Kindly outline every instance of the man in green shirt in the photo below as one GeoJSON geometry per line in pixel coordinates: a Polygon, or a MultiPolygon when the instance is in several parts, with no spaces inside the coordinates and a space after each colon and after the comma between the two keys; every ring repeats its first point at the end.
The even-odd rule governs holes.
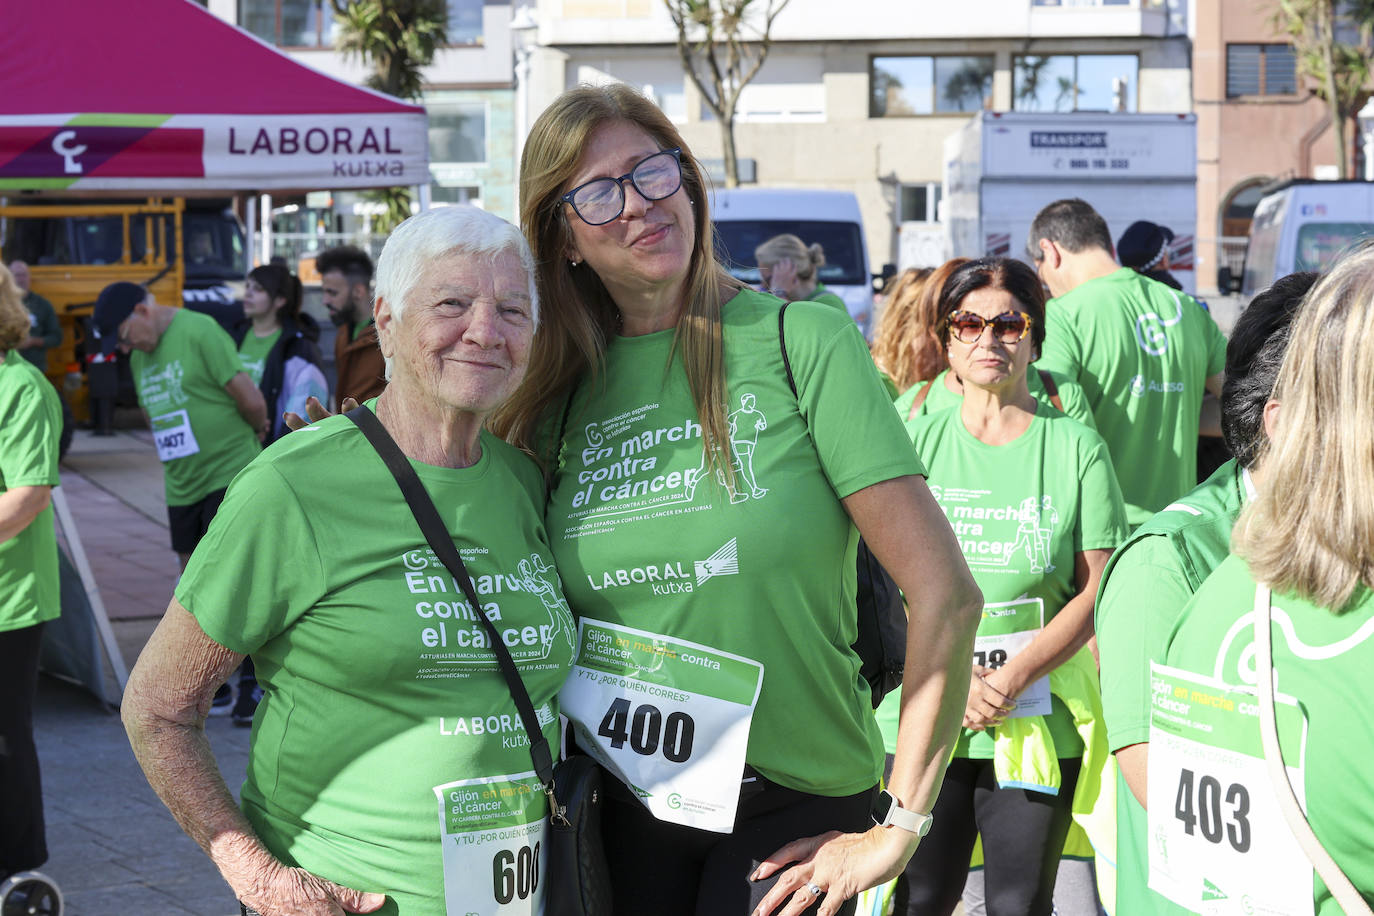
{"type": "Polygon", "coordinates": [[[1196,451],[1204,387],[1220,397],[1226,341],[1209,314],[1190,297],[1115,263],[1108,225],[1085,200],[1070,199],[1053,202],[1038,213],[1029,232],[1028,252],[1054,299],[1048,304],[1045,349],[1036,368],[1058,372],[1083,385],[1097,429],[1107,444],[1118,475],[1131,526],[1139,525],[1196,484],[1196,451]]]}
{"type": "Polygon", "coordinates": [[[178,554],[183,568],[222,500],[230,480],[260,452],[260,442],[269,427],[263,395],[242,368],[231,337],[210,316],[158,304],[151,293],[136,284],[117,281],[100,293],[92,317],[93,330],[104,354],[133,351],[129,359],[140,403],[148,415],[164,474],[172,547],[178,554]]]}
{"type": "Polygon", "coordinates": [[[30,272],[26,262],[15,260],[8,267],[19,289],[23,291],[23,303],[30,316],[30,333],[18,348],[21,355],[41,371],[47,372],[47,350],[59,346],[63,335],[55,309],[48,300],[30,289],[30,272]]]}
{"type": "Polygon", "coordinates": [[[1096,626],[1101,668],[1101,688],[1109,745],[1116,756],[1122,779],[1117,782],[1117,904],[1113,916],[1182,912],[1148,888],[1145,788],[1151,703],[1150,662],[1163,662],[1169,635],[1185,606],[1204,581],[1228,555],[1232,528],[1260,468],[1264,445],[1263,418],[1288,341],[1288,330],[1305,294],[1318,277],[1314,272],[1284,277],[1254,299],[1238,320],[1227,351],[1222,427],[1228,447],[1236,456],[1197,488],[1153,517],[1116,551],[1103,574],[1096,606],[1096,626]]]}

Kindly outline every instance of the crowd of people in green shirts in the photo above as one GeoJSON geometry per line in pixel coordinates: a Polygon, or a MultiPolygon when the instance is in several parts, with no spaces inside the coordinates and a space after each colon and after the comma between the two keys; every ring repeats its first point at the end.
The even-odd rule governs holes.
{"type": "MultiPolygon", "coordinates": [[[[1020,262],[960,259],[897,277],[889,286],[872,352],[898,395],[895,402],[985,599],[964,728],[935,807],[935,828],[895,883],[863,897],[861,913],[949,914],[962,897],[966,913],[1141,914],[1239,912],[1256,900],[1281,913],[1340,913],[1328,874],[1303,852],[1266,772],[1256,685],[1270,673],[1258,660],[1251,625],[1271,587],[1282,759],[1320,842],[1366,896],[1374,886],[1358,837],[1370,781],[1336,744],[1351,740],[1366,718],[1356,689],[1320,662],[1340,656],[1356,665],[1374,628],[1374,565],[1367,559],[1372,506],[1342,498],[1372,481],[1368,433],[1317,432],[1373,395],[1367,361],[1361,376],[1353,313],[1368,310],[1374,248],[1355,250],[1325,278],[1303,273],[1281,279],[1247,305],[1227,342],[1204,307],[1183,292],[1117,263],[1106,224],[1087,202],[1074,199],[1045,206],[1029,230],[1028,253],[1042,282],[1018,281],[1020,262]],[[1198,434],[1223,436],[1232,458],[1198,481],[1198,434]],[[1341,714],[1351,720],[1324,733],[1319,724],[1341,714]]],[[[886,734],[897,723],[894,704],[878,711],[886,734]]]]}

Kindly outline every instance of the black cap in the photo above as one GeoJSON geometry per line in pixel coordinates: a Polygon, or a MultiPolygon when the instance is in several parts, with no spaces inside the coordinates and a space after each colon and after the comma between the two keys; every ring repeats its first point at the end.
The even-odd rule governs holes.
{"type": "Polygon", "coordinates": [[[101,354],[108,355],[114,353],[118,344],[118,327],[133,311],[135,306],[146,301],[147,292],[142,286],[129,282],[121,281],[107,285],[100,293],[94,309],[91,322],[93,335],[99,341],[101,354]]]}
{"type": "Polygon", "coordinates": [[[1147,221],[1137,221],[1128,227],[1117,242],[1117,252],[1121,265],[1140,271],[1150,270],[1158,265],[1174,235],[1169,228],[1147,221]]]}

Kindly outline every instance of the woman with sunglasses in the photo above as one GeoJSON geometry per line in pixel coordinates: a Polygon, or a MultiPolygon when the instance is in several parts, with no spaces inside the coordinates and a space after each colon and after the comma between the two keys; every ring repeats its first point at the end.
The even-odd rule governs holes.
{"type": "Polygon", "coordinates": [[[962,733],[935,806],[933,831],[907,866],[894,911],[899,914],[952,914],[963,890],[976,837],[982,835],[987,914],[1050,914],[1058,859],[1074,813],[1091,805],[1106,752],[1093,658],[1085,646],[1091,636],[1093,602],[1100,576],[1112,550],[1126,535],[1124,505],[1107,449],[1098,434],[1030,395],[1026,376],[1044,341],[1044,295],[1034,271],[1017,259],[989,258],[965,263],[952,273],[940,293],[940,328],[951,370],[962,380],[964,397],[958,406],[920,418],[910,427],[917,450],[928,462],[932,491],[954,526],[962,551],[984,595],[985,606],[975,648],[962,733]]]}
{"type": "Polygon", "coordinates": [[[534,339],[527,379],[493,423],[497,431],[542,458],[551,485],[546,525],[566,594],[579,622],[579,660],[560,698],[579,744],[613,774],[604,822],[617,914],[709,914],[853,912],[849,897],[898,873],[920,841],[960,719],[980,598],[853,320],[828,305],[796,301],[785,309],[785,363],[778,298],[742,286],[715,260],[703,170],[654,102],[618,83],[566,91],[535,122],[524,149],[521,173],[522,223],[534,252],[545,319],[534,339]],[[902,732],[889,793],[878,793],[883,750],[852,643],[855,639],[855,525],[878,558],[912,597],[902,732]]]}

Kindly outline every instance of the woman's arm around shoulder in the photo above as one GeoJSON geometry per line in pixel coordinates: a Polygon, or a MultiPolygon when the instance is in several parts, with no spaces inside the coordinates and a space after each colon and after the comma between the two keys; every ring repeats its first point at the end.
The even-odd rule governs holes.
{"type": "Polygon", "coordinates": [[[265,916],[337,916],[338,912],[369,913],[384,905],[385,896],[344,888],[277,860],[258,839],[230,793],[212,753],[203,725],[214,693],[245,657],[211,641],[191,614],[174,598],[131,673],[120,711],[135,755],[150,783],[186,833],[204,849],[239,899],[265,916]]]}

